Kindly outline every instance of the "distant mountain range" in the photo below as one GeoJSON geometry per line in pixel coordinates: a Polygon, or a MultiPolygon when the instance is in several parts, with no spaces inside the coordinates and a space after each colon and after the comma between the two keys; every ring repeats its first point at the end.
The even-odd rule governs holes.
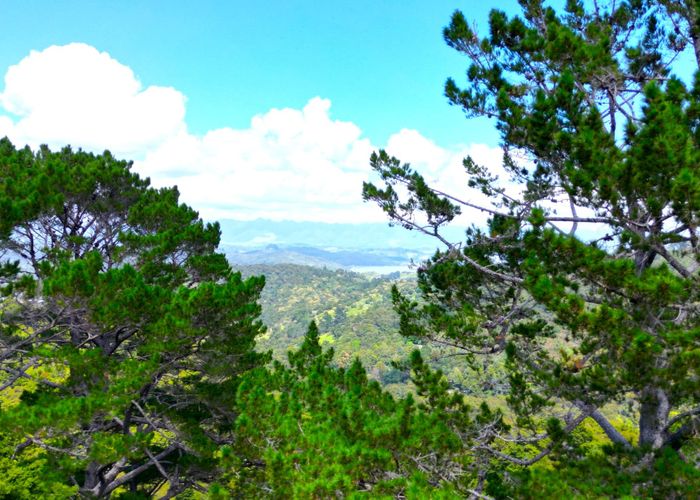
{"type": "Polygon", "coordinates": [[[326,250],[314,247],[300,246],[288,246],[269,245],[259,248],[250,248],[236,247],[223,245],[222,249],[231,263],[245,266],[261,264],[294,264],[335,269],[347,269],[361,271],[372,271],[382,274],[397,271],[407,270],[412,261],[417,262],[425,259],[429,254],[411,250],[399,249],[345,250],[326,250]]]}
{"type": "MultiPolygon", "coordinates": [[[[410,231],[400,227],[391,227],[386,223],[340,224],[310,222],[276,221],[259,219],[250,221],[230,220],[221,220],[222,244],[237,247],[259,247],[271,244],[282,246],[306,246],[320,248],[359,249],[367,250],[397,248],[432,252],[440,245],[439,241],[416,231],[410,231]]],[[[464,228],[449,227],[445,229],[445,235],[456,241],[463,239],[464,228]]]]}
{"type": "MultiPolygon", "coordinates": [[[[253,221],[225,220],[220,221],[222,233],[221,248],[233,264],[243,265],[288,263],[308,265],[319,267],[367,270],[374,268],[385,271],[406,269],[411,262],[424,260],[442,245],[438,240],[421,233],[398,227],[390,227],[387,223],[339,224],[309,222],[275,221],[258,219],[253,221]]],[[[464,228],[446,228],[445,235],[453,241],[462,240],[464,228]]]]}

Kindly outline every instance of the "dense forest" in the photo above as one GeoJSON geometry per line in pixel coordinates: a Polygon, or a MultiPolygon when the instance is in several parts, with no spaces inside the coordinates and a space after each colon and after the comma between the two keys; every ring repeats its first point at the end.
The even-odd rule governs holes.
{"type": "Polygon", "coordinates": [[[267,331],[256,339],[257,349],[263,352],[271,350],[273,358],[286,363],[288,350],[301,346],[309,323],[315,321],[320,333],[320,345],[333,348],[335,366],[346,367],[358,358],[367,371],[369,379],[379,381],[391,394],[405,396],[412,388],[409,370],[401,368],[401,361],[407,360],[413,350],[420,349],[422,355],[430,366],[443,372],[453,388],[468,396],[486,397],[493,401],[499,399],[490,397],[506,393],[507,377],[503,364],[504,357],[483,366],[471,367],[464,363],[463,354],[452,346],[403,336],[399,332],[399,317],[393,306],[391,291],[394,286],[405,294],[419,296],[414,274],[394,272],[386,275],[364,274],[338,269],[334,270],[291,264],[263,264],[252,266],[235,266],[245,276],[265,275],[266,281],[260,299],[262,310],[261,317],[267,331]]]}
{"type": "Polygon", "coordinates": [[[700,76],[700,7],[694,0],[567,1],[559,12],[537,0],[522,0],[520,16],[492,10],[488,32],[478,33],[457,10],[443,33],[446,43],[466,58],[467,78],[445,82],[446,99],[471,117],[489,117],[502,137],[504,180],[470,158],[463,160],[471,181],[461,192],[443,193],[412,167],[380,150],[368,160],[379,181],[364,183],[363,199],[382,208],[391,223],[434,237],[443,247],[416,269],[416,278],[368,278],[352,273],[291,266],[234,269],[219,250],[220,225],[202,221],[194,209],[180,202],[177,187],[157,189],[109,152],[18,148],[5,138],[0,143],[0,495],[7,498],[359,498],[696,498],[700,487],[700,238],[700,76]],[[489,215],[487,225],[473,225],[459,242],[443,228],[469,209],[489,215]],[[692,60],[692,70],[677,62],[692,60]]]}
{"type": "Polygon", "coordinates": [[[309,325],[313,320],[318,326],[321,344],[335,349],[335,364],[344,367],[350,365],[355,357],[359,357],[375,379],[390,377],[391,362],[406,359],[413,349],[414,343],[398,334],[399,320],[391,301],[391,287],[395,284],[408,292],[415,287],[415,279],[396,280],[380,277],[372,277],[343,270],[331,270],[291,264],[261,265],[238,268],[244,276],[265,275],[265,284],[260,299],[262,310],[261,318],[268,329],[257,340],[257,347],[262,351],[272,350],[273,358],[285,362],[290,348],[299,348],[309,325]]]}

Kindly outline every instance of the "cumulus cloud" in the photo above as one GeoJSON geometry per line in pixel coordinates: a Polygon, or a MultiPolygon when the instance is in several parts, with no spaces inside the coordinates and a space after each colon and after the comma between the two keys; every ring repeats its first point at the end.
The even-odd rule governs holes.
{"type": "MultiPolygon", "coordinates": [[[[484,207],[495,208],[491,200],[480,192],[468,187],[469,178],[463,164],[465,158],[470,157],[478,164],[487,168],[491,174],[497,176],[500,184],[513,196],[522,188],[512,183],[508,174],[503,167],[503,152],[501,148],[480,144],[465,145],[448,148],[442,147],[415,130],[403,129],[389,138],[386,148],[388,153],[400,159],[422,174],[430,186],[449,194],[469,203],[484,207]]],[[[485,223],[487,216],[485,212],[462,205],[462,214],[456,222],[463,225],[480,224],[485,223]]]]}
{"type": "MultiPolygon", "coordinates": [[[[7,135],[18,145],[28,144],[33,147],[46,143],[55,148],[68,144],[94,151],[108,149],[119,156],[136,160],[135,168],[158,186],[178,185],[184,201],[197,209],[206,218],[301,220],[332,222],[386,221],[378,207],[361,201],[361,183],[371,177],[368,157],[376,148],[355,123],[332,118],[330,99],[311,98],[302,109],[271,109],[252,118],[249,127],[241,129],[221,128],[199,135],[189,134],[185,120],[185,95],[170,87],[144,86],[130,68],[90,46],[78,43],[33,52],[6,71],[4,87],[0,99],[0,136],[7,135]]],[[[461,161],[467,155],[498,172],[501,162],[501,149],[479,145],[445,148],[414,130],[401,130],[390,137],[385,146],[391,154],[411,163],[437,185],[451,192],[464,193],[468,184],[461,161]]],[[[480,222],[484,214],[468,212],[462,222],[480,222]]]]}
{"type": "Polygon", "coordinates": [[[42,51],[33,51],[18,63],[7,70],[5,77],[5,87],[0,96],[0,106],[17,119],[11,121],[7,116],[0,119],[0,133],[7,135],[17,144],[28,144],[33,147],[43,142],[56,147],[70,144],[93,150],[109,149],[119,155],[137,156],[148,148],[185,129],[185,98],[181,93],[170,87],[149,86],[145,90],[130,68],[113,59],[110,55],[86,44],[74,43],[63,46],[52,46],[42,51]]]}
{"type": "Polygon", "coordinates": [[[185,199],[210,218],[237,217],[348,222],[362,220],[377,220],[381,215],[377,208],[361,203],[361,185],[369,176],[368,158],[374,148],[368,139],[362,137],[360,129],[353,123],[332,119],[329,114],[331,103],[328,99],[313,98],[301,109],[273,109],[252,119],[248,129],[223,128],[211,131],[200,137],[184,133],[175,136],[147,154],[142,162],[137,162],[137,168],[163,185],[178,184],[185,199]]]}

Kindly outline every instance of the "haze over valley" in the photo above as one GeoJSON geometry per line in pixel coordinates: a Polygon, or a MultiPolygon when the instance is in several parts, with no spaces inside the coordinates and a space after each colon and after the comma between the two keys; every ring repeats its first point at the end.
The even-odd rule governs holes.
{"type": "MultiPolygon", "coordinates": [[[[270,264],[285,263],[383,273],[408,270],[433,254],[436,249],[445,247],[437,239],[416,231],[408,231],[400,227],[391,227],[386,223],[336,224],[317,222],[275,221],[260,219],[245,221],[226,219],[220,221],[222,236],[220,247],[234,265],[270,264]]],[[[449,226],[444,233],[454,241],[462,240],[464,233],[464,228],[449,226]]]]}

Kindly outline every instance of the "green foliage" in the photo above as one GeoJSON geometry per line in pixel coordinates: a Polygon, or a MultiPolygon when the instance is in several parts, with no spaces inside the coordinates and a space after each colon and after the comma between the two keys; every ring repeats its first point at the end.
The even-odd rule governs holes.
{"type": "Polygon", "coordinates": [[[380,277],[341,270],[331,270],[287,264],[273,265],[246,266],[239,268],[244,275],[266,275],[266,285],[261,295],[262,319],[267,327],[266,333],[258,339],[258,350],[271,350],[275,359],[285,363],[288,349],[299,347],[304,335],[303,325],[315,320],[319,327],[321,345],[326,342],[334,348],[334,362],[341,367],[348,367],[357,356],[367,370],[370,378],[378,381],[394,395],[404,395],[413,389],[407,371],[393,367],[396,362],[408,358],[414,349],[420,348],[424,358],[432,367],[442,370],[457,389],[472,396],[502,394],[508,385],[502,358],[485,365],[465,366],[462,357],[452,347],[424,345],[423,339],[405,339],[399,333],[399,316],[392,306],[391,291],[394,286],[408,297],[417,295],[415,278],[411,276],[380,277]]]}
{"type": "Polygon", "coordinates": [[[0,498],[32,499],[37,498],[58,499],[69,498],[77,493],[78,487],[65,484],[65,476],[56,470],[57,462],[51,455],[40,449],[36,448],[22,450],[16,453],[17,442],[12,436],[3,432],[0,436],[0,471],[2,471],[2,480],[0,480],[0,498]]]}
{"type": "Polygon", "coordinates": [[[398,400],[382,390],[377,382],[368,380],[367,373],[357,359],[347,368],[336,368],[330,363],[334,352],[321,350],[316,324],[312,323],[299,350],[290,352],[288,369],[277,361],[271,369],[257,369],[246,376],[239,387],[237,399],[240,415],[237,421],[238,446],[235,454],[228,448],[221,450],[222,461],[230,470],[226,488],[232,496],[263,496],[295,498],[368,495],[374,497],[405,495],[444,497],[457,495],[475,479],[471,473],[473,459],[464,455],[464,434],[471,425],[473,413],[460,396],[450,393],[441,373],[430,370],[417,352],[410,362],[417,386],[426,401],[420,404],[411,396],[398,400]],[[453,430],[458,427],[462,437],[453,430]]]}
{"type": "MultiPolygon", "coordinates": [[[[382,380],[391,370],[391,362],[407,357],[415,346],[398,335],[398,319],[390,299],[390,290],[395,281],[382,277],[373,277],[342,270],[330,270],[288,264],[248,266],[239,269],[245,275],[265,274],[266,284],[261,296],[262,319],[268,328],[265,334],[258,338],[258,350],[271,350],[275,359],[285,362],[289,348],[299,346],[305,335],[304,326],[314,320],[318,325],[322,343],[332,340],[336,363],[344,367],[352,363],[353,357],[358,357],[368,369],[371,379],[382,380]]],[[[409,293],[415,281],[408,279],[398,281],[398,286],[409,293]]]]}
{"type": "MultiPolygon", "coordinates": [[[[150,494],[164,484],[173,495],[200,481],[210,481],[217,473],[211,459],[220,442],[231,438],[232,411],[239,374],[267,359],[254,351],[254,338],[263,331],[257,302],[264,280],[256,277],[245,280],[231,270],[222,254],[217,253],[219,225],[202,223],[195,211],[179,202],[177,188],[155,190],[130,170],[131,164],[114,159],[109,153],[95,155],[66,148],[59,152],[15,150],[6,138],[0,144],[0,203],[12,205],[11,219],[4,219],[0,247],[4,265],[0,283],[6,298],[0,306],[0,361],[3,404],[0,421],[8,439],[23,452],[3,461],[3,479],[33,455],[32,467],[39,468],[50,462],[52,471],[36,481],[59,482],[85,496],[107,496],[128,486],[132,494],[150,494]]],[[[46,486],[28,485],[25,491],[39,491],[46,486]]]]}
{"type": "MultiPolygon", "coordinates": [[[[510,186],[468,157],[464,163],[470,187],[488,198],[488,203],[474,203],[469,195],[445,193],[429,187],[419,172],[380,151],[369,160],[383,182],[380,186],[365,184],[364,197],[382,207],[394,223],[435,236],[450,245],[418,270],[421,300],[394,293],[403,335],[452,344],[462,350],[471,365],[505,353],[510,387],[508,402],[517,431],[509,440],[523,445],[515,457],[490,444],[483,448],[504,461],[529,465],[554,452],[589,414],[611,440],[628,454],[615,466],[632,484],[629,489],[580,491],[579,495],[635,494],[656,463],[667,463],[677,475],[696,485],[695,473],[685,474],[678,451],[696,449],[700,399],[697,344],[700,332],[697,279],[700,266],[700,241],[697,235],[700,183],[698,129],[700,77],[686,83],[672,72],[684,70],[674,63],[685,49],[693,52],[697,72],[700,12],[695,2],[644,1],[624,2],[567,2],[561,13],[539,0],[520,2],[522,15],[510,16],[499,10],[491,11],[488,36],[480,38],[459,11],[443,33],[447,44],[470,59],[463,86],[451,78],[445,83],[445,96],[468,115],[494,118],[504,149],[503,167],[510,178],[510,186]],[[488,214],[488,222],[468,229],[464,243],[454,244],[441,237],[442,226],[466,208],[488,214]],[[629,402],[633,406],[638,440],[631,442],[597,409],[629,402]]],[[[673,479],[664,495],[686,495],[686,481],[673,479]]],[[[696,451],[689,451],[688,464],[689,470],[696,470],[696,451]]],[[[570,475],[583,478],[589,463],[570,475]]]]}
{"type": "Polygon", "coordinates": [[[520,17],[493,10],[487,36],[480,38],[458,11],[444,32],[446,43],[470,59],[463,87],[450,78],[444,87],[447,98],[469,115],[494,118],[502,138],[507,184],[470,158],[464,160],[470,187],[490,202],[480,204],[433,189],[420,173],[380,150],[369,159],[382,185],[364,184],[364,197],[379,204],[393,223],[437,237],[446,247],[418,269],[417,295],[413,283],[290,266],[262,270],[270,276],[264,320],[273,327],[266,336],[257,302],[265,280],[235,273],[217,251],[220,229],[180,202],[177,188],[154,189],[109,153],[15,149],[7,139],[0,140],[0,478],[0,497],[192,497],[207,491],[212,498],[401,497],[693,497],[700,488],[700,358],[699,341],[700,199],[700,76],[687,83],[672,73],[684,50],[700,47],[700,11],[697,2],[654,0],[592,3],[570,0],[559,13],[539,0],[520,1],[520,17]],[[443,236],[443,227],[474,208],[488,215],[487,223],[469,228],[462,243],[453,244],[443,236]],[[396,388],[409,375],[412,392],[399,398],[382,388],[378,379],[396,388]],[[505,393],[498,405],[468,405],[477,395],[505,393]],[[256,337],[279,358],[274,362],[254,348],[256,337]],[[404,338],[379,335],[398,326],[404,338]]]}
{"type": "Polygon", "coordinates": [[[667,451],[656,457],[648,467],[640,469],[633,467],[639,462],[640,457],[617,453],[607,448],[606,453],[585,456],[576,460],[566,457],[553,461],[548,468],[535,466],[516,473],[517,479],[513,484],[511,494],[526,498],[662,498],[692,498],[696,493],[700,484],[700,474],[697,468],[681,459],[672,451],[667,451]],[[628,470],[626,474],[620,474],[619,470],[628,470]]]}

